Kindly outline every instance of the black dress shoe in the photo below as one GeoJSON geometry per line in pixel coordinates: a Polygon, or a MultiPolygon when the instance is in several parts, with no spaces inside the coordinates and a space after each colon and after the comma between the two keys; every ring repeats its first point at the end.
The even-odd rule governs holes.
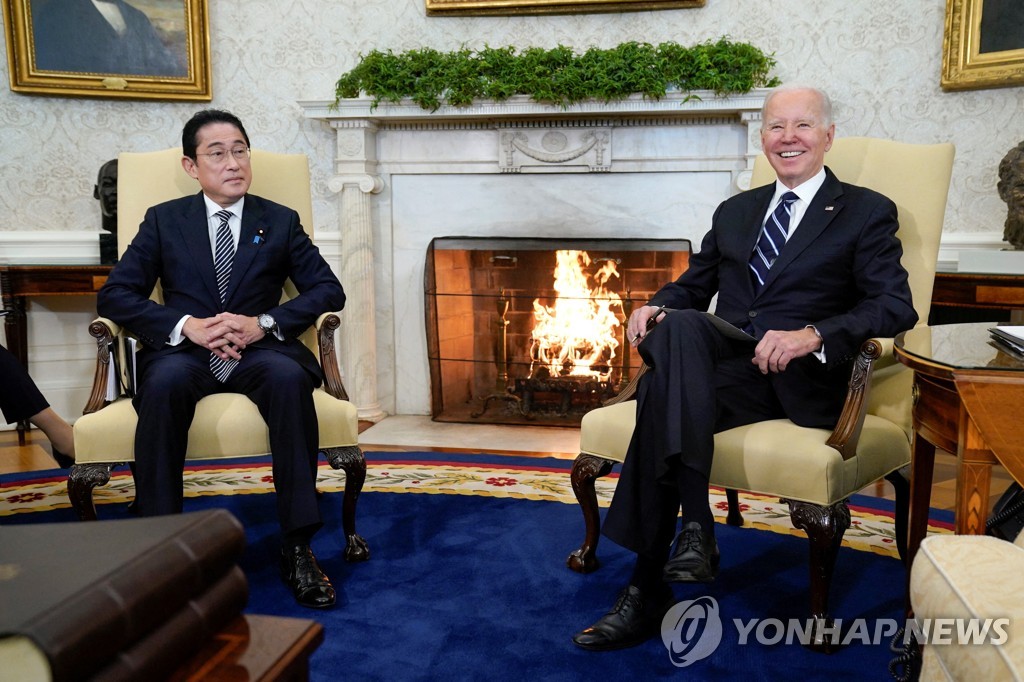
{"type": "Polygon", "coordinates": [[[669,589],[649,600],[636,586],[629,585],[620,593],[616,602],[610,611],[594,624],[573,636],[573,642],[581,648],[594,651],[607,651],[625,648],[637,645],[649,639],[659,631],[662,618],[675,599],[669,589]]]}
{"type": "Polygon", "coordinates": [[[700,524],[696,522],[685,523],[675,542],[675,546],[671,557],[664,567],[663,578],[669,582],[709,582],[714,580],[718,573],[720,554],[714,534],[710,532],[704,532],[700,524]]]}
{"type": "Polygon", "coordinates": [[[51,445],[52,456],[60,468],[67,469],[75,464],[75,459],[59,451],[51,445]]]}
{"type": "Polygon", "coordinates": [[[282,578],[292,591],[296,600],[300,605],[311,608],[325,608],[333,606],[336,600],[335,591],[328,578],[321,569],[309,545],[299,545],[289,548],[282,548],[281,561],[281,570],[282,578]]]}

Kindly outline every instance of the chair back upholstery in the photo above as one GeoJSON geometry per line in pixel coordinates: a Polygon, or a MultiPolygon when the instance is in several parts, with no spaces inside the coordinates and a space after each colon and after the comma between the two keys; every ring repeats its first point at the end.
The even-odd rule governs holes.
{"type": "MultiPolygon", "coordinates": [[[[154,205],[174,199],[195,194],[201,190],[198,182],[187,174],[181,164],[183,153],[180,147],[151,152],[123,152],[118,155],[118,209],[117,214],[118,254],[123,253],[138,231],[147,210],[154,205]]],[[[308,159],[305,154],[283,154],[254,149],[251,155],[252,177],[250,192],[298,211],[301,223],[308,234],[313,237],[312,205],[308,159]]],[[[316,352],[315,334],[307,333],[302,338],[303,342],[316,352]]],[[[291,298],[298,294],[289,280],[282,298],[291,298]]],[[[158,286],[154,294],[155,301],[162,298],[158,286]]]]}
{"type": "MultiPolygon", "coordinates": [[[[873,189],[885,195],[897,205],[900,227],[897,233],[903,245],[902,263],[908,272],[914,305],[919,317],[919,324],[926,324],[929,316],[938,253],[954,156],[954,146],[950,143],[928,144],[911,144],[873,138],[835,138],[832,148],[825,155],[825,163],[841,181],[873,189]]],[[[910,438],[911,430],[910,408],[912,373],[887,355],[876,363],[867,412],[890,420],[902,426],[910,438]]],[[[777,176],[762,153],[755,160],[751,182],[752,187],[774,182],[777,176]]]]}
{"type": "MultiPolygon", "coordinates": [[[[118,155],[118,211],[117,216],[118,252],[122,253],[136,234],[148,208],[162,202],[197,193],[200,189],[198,182],[187,174],[181,164],[183,154],[180,147],[152,152],[124,152],[118,155]]],[[[289,207],[297,211],[303,226],[312,239],[313,233],[312,208],[308,160],[305,154],[282,154],[254,149],[251,156],[252,178],[250,192],[289,207]]]]}

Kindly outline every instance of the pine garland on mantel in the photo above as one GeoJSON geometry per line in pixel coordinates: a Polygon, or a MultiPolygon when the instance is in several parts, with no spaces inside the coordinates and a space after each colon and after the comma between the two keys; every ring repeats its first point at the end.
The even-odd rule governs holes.
{"type": "Polygon", "coordinates": [[[682,92],[713,91],[716,95],[741,94],[755,88],[776,86],[779,80],[769,74],[777,60],[751,45],[722,38],[687,47],[669,41],[656,45],[630,41],[609,49],[590,48],[581,54],[561,45],[551,49],[502,47],[442,52],[426,47],[398,53],[376,50],[361,56],[359,64],[337,81],[335,105],[344,99],[372,96],[374,108],[382,101],[396,103],[409,98],[425,110],[436,111],[441,105],[466,106],[478,99],[502,101],[516,95],[528,95],[536,102],[565,107],[586,100],[612,102],[636,94],[658,100],[671,90],[682,92]]]}

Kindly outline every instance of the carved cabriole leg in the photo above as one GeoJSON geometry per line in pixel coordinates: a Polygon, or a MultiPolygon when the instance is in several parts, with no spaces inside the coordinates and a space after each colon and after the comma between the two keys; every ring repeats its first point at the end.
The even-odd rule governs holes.
{"type": "Polygon", "coordinates": [[[613,461],[580,452],[574,463],[571,472],[571,481],[574,492],[582,511],[585,524],[585,539],[580,548],[572,552],[567,559],[568,568],[580,573],[590,573],[599,567],[596,553],[600,532],[600,517],[595,488],[595,479],[608,474],[614,465],[613,461]]]}
{"type": "Polygon", "coordinates": [[[369,557],[368,543],[356,533],[356,505],[364,484],[366,475],[366,461],[363,453],[357,445],[337,448],[329,448],[323,451],[334,470],[343,469],[346,477],[343,501],[343,527],[346,538],[345,560],[351,562],[366,561],[369,557]]]}
{"type": "Polygon", "coordinates": [[[738,491],[734,489],[725,489],[728,505],[728,509],[726,521],[727,525],[736,527],[740,527],[744,525],[744,520],[740,510],[738,496],[738,491]]]}
{"type": "Polygon", "coordinates": [[[68,494],[72,506],[82,521],[97,521],[97,515],[93,499],[93,491],[95,487],[105,485],[109,482],[112,470],[118,465],[113,463],[104,463],[100,464],[76,464],[72,466],[68,479],[68,494]]]}
{"type": "Polygon", "coordinates": [[[813,642],[808,648],[830,654],[838,649],[839,633],[823,633],[822,628],[832,628],[833,622],[828,613],[828,602],[832,578],[839,548],[844,534],[850,525],[850,512],[845,500],[826,507],[814,504],[789,500],[791,519],[795,527],[806,532],[810,543],[810,570],[811,614],[815,622],[813,642]]]}

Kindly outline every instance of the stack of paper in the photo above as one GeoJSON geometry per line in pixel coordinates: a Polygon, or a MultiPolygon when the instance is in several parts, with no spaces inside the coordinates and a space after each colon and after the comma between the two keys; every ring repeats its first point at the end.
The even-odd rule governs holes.
{"type": "Polygon", "coordinates": [[[1024,326],[1002,326],[989,329],[993,339],[1005,350],[1019,359],[1024,359],[1024,326]]]}

